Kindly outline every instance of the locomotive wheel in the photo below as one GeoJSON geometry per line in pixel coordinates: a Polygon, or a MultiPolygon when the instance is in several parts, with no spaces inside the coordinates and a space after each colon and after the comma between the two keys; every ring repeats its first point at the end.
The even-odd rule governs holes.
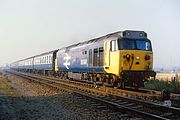
{"type": "Polygon", "coordinates": [[[116,76],[112,76],[112,83],[113,87],[117,88],[118,86],[118,78],[116,76]]]}
{"type": "Polygon", "coordinates": [[[123,90],[125,87],[125,83],[126,82],[122,81],[122,86],[123,90]]]}
{"type": "Polygon", "coordinates": [[[96,83],[97,82],[93,82],[95,88],[97,88],[98,87],[96,83]]]}
{"type": "Polygon", "coordinates": [[[125,82],[124,81],[120,81],[119,83],[118,81],[118,88],[120,88],[124,89],[125,87],[125,82]]]}

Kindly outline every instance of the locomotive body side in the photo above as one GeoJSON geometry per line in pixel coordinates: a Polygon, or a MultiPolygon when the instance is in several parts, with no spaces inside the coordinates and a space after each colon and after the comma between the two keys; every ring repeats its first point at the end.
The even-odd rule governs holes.
{"type": "Polygon", "coordinates": [[[94,40],[90,40],[89,42],[85,42],[73,45],[59,50],[57,54],[59,74],[62,77],[75,79],[82,80],[89,80],[93,82],[100,82],[114,86],[124,87],[126,85],[128,86],[139,87],[143,86],[145,81],[151,77],[155,77],[155,73],[152,68],[153,68],[153,55],[151,43],[147,38],[147,34],[142,31],[121,31],[123,32],[118,32],[110,34],[94,40]]]}
{"type": "Polygon", "coordinates": [[[100,41],[87,43],[79,44],[69,47],[61,49],[57,52],[58,66],[59,71],[61,75],[59,76],[66,76],[69,78],[77,79],[79,80],[83,79],[87,79],[91,76],[92,78],[92,74],[104,73],[103,72],[103,56],[101,53],[101,60],[98,56],[98,55],[100,51],[100,47],[103,51],[103,40],[100,41]],[[95,57],[96,57],[96,59],[92,59],[95,57]]]}

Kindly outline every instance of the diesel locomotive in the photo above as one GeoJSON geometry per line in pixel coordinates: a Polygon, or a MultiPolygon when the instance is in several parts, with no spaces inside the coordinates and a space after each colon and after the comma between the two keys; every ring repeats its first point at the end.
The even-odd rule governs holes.
{"type": "Polygon", "coordinates": [[[147,35],[144,31],[140,31],[124,30],[126,31],[121,31],[113,33],[97,38],[75,44],[56,50],[55,50],[35,56],[18,61],[11,64],[11,68],[20,71],[24,71],[28,72],[48,75],[52,75],[59,78],[91,82],[95,84],[99,84],[109,86],[119,87],[124,88],[125,86],[142,87],[147,80],[151,77],[155,77],[156,73],[153,70],[153,54],[151,42],[147,37],[147,35]]]}

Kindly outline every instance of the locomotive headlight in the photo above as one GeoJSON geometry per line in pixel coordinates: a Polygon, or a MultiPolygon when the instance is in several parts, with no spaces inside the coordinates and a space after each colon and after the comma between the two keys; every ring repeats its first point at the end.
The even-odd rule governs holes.
{"type": "Polygon", "coordinates": [[[141,58],[138,56],[137,55],[136,60],[139,60],[141,58]]]}

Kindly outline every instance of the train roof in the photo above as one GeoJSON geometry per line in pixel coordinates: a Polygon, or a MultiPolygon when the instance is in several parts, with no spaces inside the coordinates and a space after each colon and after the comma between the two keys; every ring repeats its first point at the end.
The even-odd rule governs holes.
{"type": "Polygon", "coordinates": [[[111,33],[103,36],[92,39],[88,40],[89,41],[80,42],[76,44],[71,45],[66,47],[61,48],[60,50],[63,49],[68,49],[78,46],[91,43],[100,41],[111,37],[120,36],[120,34],[124,31],[119,31],[117,32],[111,33]]]}
{"type": "Polygon", "coordinates": [[[135,33],[136,32],[146,35],[144,36],[147,37],[147,34],[143,31],[128,30],[124,30],[126,31],[120,31],[111,33],[103,36],[88,40],[89,41],[80,42],[76,44],[71,45],[60,49],[60,50],[63,49],[69,49],[77,46],[81,46],[82,45],[91,43],[100,41],[111,37],[126,37],[124,36],[126,33],[133,32],[135,33]]]}
{"type": "Polygon", "coordinates": [[[59,50],[60,49],[55,49],[57,50],[54,50],[47,52],[37,55],[36,55],[32,57],[37,57],[41,56],[55,52],[59,50]]]}
{"type": "Polygon", "coordinates": [[[120,31],[111,33],[103,36],[88,40],[89,41],[80,42],[76,44],[71,45],[66,47],[62,47],[64,48],[54,50],[47,52],[37,55],[30,57],[20,60],[16,61],[17,62],[23,61],[28,59],[32,59],[32,58],[40,56],[51,53],[56,52],[59,50],[65,49],[69,49],[77,46],[81,46],[82,45],[91,43],[100,41],[111,37],[123,37],[124,35],[125,34],[129,32],[138,32],[142,34],[142,32],[145,36],[146,38],[147,36],[147,34],[143,31],[138,31],[130,30],[126,30],[124,31],[120,31]]]}
{"type": "MultiPolygon", "coordinates": [[[[50,51],[49,51],[41,54],[30,57],[16,61],[17,62],[26,61],[24,60],[32,59],[32,58],[44,55],[58,51],[58,49],[50,51]]],[[[15,63],[14,61],[13,63],[15,63]]]]}

